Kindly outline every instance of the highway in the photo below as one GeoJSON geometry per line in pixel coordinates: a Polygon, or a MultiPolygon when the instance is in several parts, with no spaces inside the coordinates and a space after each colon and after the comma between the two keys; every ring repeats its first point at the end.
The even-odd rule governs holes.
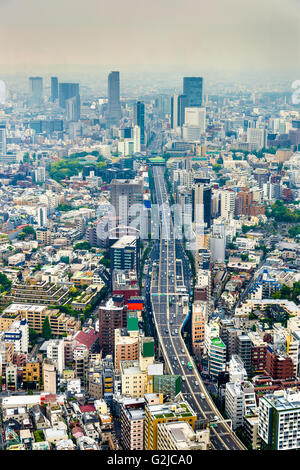
{"type": "Polygon", "coordinates": [[[160,240],[155,244],[150,256],[151,262],[151,275],[150,296],[154,326],[157,334],[159,346],[168,372],[182,377],[182,385],[181,389],[182,397],[188,401],[198,416],[198,421],[209,422],[215,422],[211,428],[211,442],[214,449],[219,450],[242,450],[246,449],[229,427],[228,423],[215,421],[216,416],[219,421],[224,419],[214,404],[204,385],[185,344],[181,332],[183,324],[188,314],[189,306],[189,293],[186,288],[187,270],[185,256],[180,240],[175,240],[173,224],[169,206],[167,190],[164,178],[164,168],[157,166],[153,166],[153,172],[156,201],[161,210],[160,221],[160,240]],[[192,363],[192,369],[188,369],[188,362],[192,363]]]}

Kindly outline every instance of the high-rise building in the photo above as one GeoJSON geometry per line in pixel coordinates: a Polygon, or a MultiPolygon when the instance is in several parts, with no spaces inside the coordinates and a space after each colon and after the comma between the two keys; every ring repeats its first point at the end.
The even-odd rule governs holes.
{"type": "Polygon", "coordinates": [[[109,124],[111,125],[113,124],[118,126],[120,122],[121,116],[120,92],[120,84],[119,71],[112,71],[108,76],[108,106],[107,119],[109,124]]]}
{"type": "Polygon", "coordinates": [[[59,83],[59,106],[67,111],[68,104],[68,100],[75,97],[76,99],[72,101],[69,105],[68,118],[72,117],[75,119],[68,119],[71,121],[78,121],[80,118],[80,104],[79,83],[59,83]]]}
{"type": "Polygon", "coordinates": [[[125,327],[127,323],[127,307],[123,301],[123,296],[114,296],[111,298],[104,304],[99,306],[99,343],[104,357],[107,354],[114,354],[115,344],[115,329],[125,327]]]}
{"type": "Polygon", "coordinates": [[[238,355],[242,360],[244,364],[245,369],[249,377],[251,374],[251,353],[252,345],[251,340],[248,335],[244,334],[237,336],[237,353],[238,355]]]}
{"type": "Polygon", "coordinates": [[[51,77],[51,101],[54,102],[58,99],[58,78],[56,77],[51,77]]]}
{"type": "Polygon", "coordinates": [[[38,223],[39,227],[45,227],[47,224],[47,207],[40,207],[39,206],[37,215],[38,223]]]}
{"type": "Polygon", "coordinates": [[[139,153],[141,150],[141,128],[137,125],[136,124],[133,128],[133,152],[135,153],[139,153]]]}
{"type": "Polygon", "coordinates": [[[205,324],[205,318],[207,314],[207,302],[196,302],[198,303],[193,303],[192,308],[191,330],[193,352],[198,359],[200,359],[202,352],[204,348],[205,324]]]}
{"type": "Polygon", "coordinates": [[[46,392],[52,394],[56,394],[58,382],[57,377],[57,372],[55,364],[49,359],[45,358],[44,362],[43,363],[43,376],[44,392],[46,392]]]}
{"type": "Polygon", "coordinates": [[[232,426],[234,430],[238,427],[243,425],[244,420],[244,416],[253,414],[253,415],[257,413],[257,408],[254,388],[252,384],[246,381],[247,382],[229,382],[226,384],[225,401],[225,410],[228,418],[232,420],[232,426]]]}
{"type": "Polygon", "coordinates": [[[202,107],[203,99],[203,78],[201,77],[184,77],[183,82],[183,94],[187,96],[187,106],[192,107],[202,107]]]}
{"type": "Polygon", "coordinates": [[[225,370],[226,358],[226,346],[223,342],[219,337],[213,337],[208,342],[208,348],[209,370],[209,374],[213,376],[218,377],[219,373],[225,370]]]}
{"type": "Polygon", "coordinates": [[[134,125],[140,127],[140,145],[144,145],[145,143],[145,131],[144,127],[145,123],[145,106],[143,102],[139,101],[137,101],[134,106],[134,125]]]}
{"type": "Polygon", "coordinates": [[[57,340],[53,339],[48,342],[47,347],[47,358],[51,360],[55,363],[56,363],[56,367],[59,373],[62,374],[63,370],[65,367],[65,358],[64,341],[62,340],[57,340]]]}
{"type": "Polygon", "coordinates": [[[137,180],[114,179],[110,183],[111,204],[114,208],[116,216],[120,219],[121,223],[126,226],[130,224],[132,220],[136,218],[136,214],[130,214],[130,210],[133,205],[143,203],[143,180],[137,180]]]}
{"type": "Polygon", "coordinates": [[[73,97],[66,100],[66,120],[69,122],[77,122],[80,118],[80,100],[79,95],[73,97]]]}
{"type": "Polygon", "coordinates": [[[288,390],[276,391],[259,398],[258,419],[258,434],[261,438],[265,447],[274,450],[295,450],[300,448],[300,392],[292,389],[286,389],[288,390]]]}
{"type": "Polygon", "coordinates": [[[140,250],[140,245],[139,238],[132,236],[127,235],[122,237],[113,244],[110,248],[111,270],[112,271],[116,269],[119,270],[134,270],[139,274],[140,250]]]}
{"type": "Polygon", "coordinates": [[[38,183],[43,183],[45,182],[46,176],[45,167],[38,167],[34,172],[35,178],[35,182],[38,183]]]}
{"type": "Polygon", "coordinates": [[[0,124],[0,155],[6,155],[7,151],[6,142],[6,124],[0,124]]]}
{"type": "Polygon", "coordinates": [[[29,91],[31,96],[30,101],[31,99],[32,104],[40,104],[42,100],[43,92],[43,78],[41,77],[30,77],[29,80],[29,91]]]}
{"type": "Polygon", "coordinates": [[[183,126],[185,118],[185,109],[187,105],[187,96],[182,94],[183,95],[175,95],[171,97],[171,128],[174,128],[183,126]]]}
{"type": "Polygon", "coordinates": [[[202,223],[206,224],[206,227],[209,228],[211,224],[211,201],[212,191],[210,186],[200,183],[194,185],[193,192],[193,221],[197,223],[202,223]]]}

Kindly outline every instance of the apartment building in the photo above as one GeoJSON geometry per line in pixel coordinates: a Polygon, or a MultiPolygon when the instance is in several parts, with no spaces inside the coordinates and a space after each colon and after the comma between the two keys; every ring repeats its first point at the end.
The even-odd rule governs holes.
{"type": "Polygon", "coordinates": [[[180,422],[167,422],[158,424],[157,437],[157,450],[172,450],[179,451],[202,450],[208,450],[210,447],[210,430],[208,429],[195,432],[191,425],[188,422],[182,421],[180,422]]]}
{"type": "Polygon", "coordinates": [[[258,434],[262,440],[262,446],[274,450],[291,450],[300,448],[300,392],[292,389],[288,389],[283,391],[276,391],[260,398],[258,412],[259,421],[258,426],[258,434]]]}
{"type": "Polygon", "coordinates": [[[45,305],[38,305],[13,303],[6,308],[2,313],[0,317],[0,330],[10,329],[9,328],[15,320],[20,320],[25,318],[29,327],[41,334],[43,323],[46,317],[48,317],[52,333],[60,336],[65,333],[69,334],[73,334],[81,328],[81,324],[80,321],[76,321],[73,317],[60,313],[58,309],[50,309],[45,305]]]}
{"type": "Polygon", "coordinates": [[[197,420],[197,416],[188,403],[184,401],[180,402],[176,402],[150,405],[148,403],[145,407],[145,450],[158,450],[158,425],[162,423],[187,421],[194,430],[195,428],[195,421],[197,420]]]}

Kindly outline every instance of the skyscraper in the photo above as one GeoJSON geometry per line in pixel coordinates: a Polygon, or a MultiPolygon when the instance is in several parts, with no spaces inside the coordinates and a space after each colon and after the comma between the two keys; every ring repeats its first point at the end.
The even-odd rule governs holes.
{"type": "Polygon", "coordinates": [[[6,124],[0,124],[0,154],[2,155],[6,155],[7,151],[6,146],[6,124]]]}
{"type": "Polygon", "coordinates": [[[206,227],[209,228],[211,224],[211,199],[212,191],[210,186],[200,183],[194,185],[193,192],[193,220],[197,223],[202,223],[206,224],[206,227]]]}
{"type": "Polygon", "coordinates": [[[80,118],[80,104],[79,83],[59,83],[59,106],[67,111],[67,119],[70,121],[78,121],[80,118]],[[75,98],[75,99],[68,103],[68,100],[72,99],[75,98]]]}
{"type": "Polygon", "coordinates": [[[174,95],[171,99],[171,128],[181,127],[184,123],[185,113],[185,109],[187,105],[187,96],[182,94],[183,95],[174,95]]]}
{"type": "Polygon", "coordinates": [[[140,127],[140,144],[143,145],[145,144],[144,123],[145,111],[145,106],[143,102],[139,101],[137,101],[134,106],[134,125],[136,125],[140,127]]]}
{"type": "Polygon", "coordinates": [[[120,93],[120,86],[119,71],[112,71],[108,76],[108,106],[107,119],[109,124],[119,125],[121,117],[120,93]]]}
{"type": "Polygon", "coordinates": [[[51,77],[51,101],[54,102],[57,98],[58,100],[58,78],[56,77],[51,77]]]}
{"type": "Polygon", "coordinates": [[[201,77],[184,77],[183,82],[183,92],[187,97],[187,106],[192,107],[202,107],[203,97],[203,78],[201,77]]]}
{"type": "Polygon", "coordinates": [[[31,102],[34,104],[38,104],[42,101],[43,89],[43,81],[42,77],[30,77],[29,80],[29,91],[31,95],[31,102]]]}

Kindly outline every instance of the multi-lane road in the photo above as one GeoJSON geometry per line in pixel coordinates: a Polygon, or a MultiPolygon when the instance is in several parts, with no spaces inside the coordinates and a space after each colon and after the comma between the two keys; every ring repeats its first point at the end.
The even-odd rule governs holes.
{"type": "Polygon", "coordinates": [[[152,255],[150,297],[153,317],[152,321],[155,327],[161,353],[164,359],[168,373],[182,376],[182,385],[181,389],[182,397],[188,401],[197,414],[199,421],[215,423],[211,429],[211,442],[214,449],[221,450],[244,450],[245,448],[232,431],[228,423],[222,422],[223,418],[215,406],[206,390],[182,337],[182,326],[188,314],[189,306],[189,293],[186,287],[186,262],[180,240],[175,240],[175,232],[168,202],[168,196],[164,176],[164,168],[157,166],[153,166],[153,171],[156,203],[160,209],[160,237],[159,242],[155,244],[152,255]],[[188,368],[188,362],[192,364],[192,368],[188,368]]]}

